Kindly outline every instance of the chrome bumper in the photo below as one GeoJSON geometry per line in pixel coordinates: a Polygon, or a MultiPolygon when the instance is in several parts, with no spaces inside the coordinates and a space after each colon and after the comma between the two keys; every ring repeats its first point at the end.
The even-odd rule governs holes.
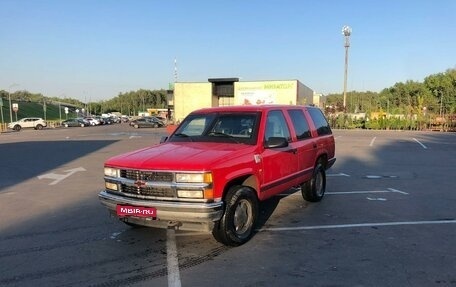
{"type": "Polygon", "coordinates": [[[99,198],[102,204],[108,208],[113,215],[117,217],[116,212],[116,208],[117,204],[146,207],[154,207],[157,211],[157,219],[134,217],[135,216],[119,217],[120,220],[131,223],[141,225],[154,227],[165,228],[172,226],[182,230],[207,231],[211,231],[215,221],[220,220],[223,214],[223,202],[207,203],[173,202],[169,202],[135,199],[111,194],[104,191],[99,192],[99,198]]]}

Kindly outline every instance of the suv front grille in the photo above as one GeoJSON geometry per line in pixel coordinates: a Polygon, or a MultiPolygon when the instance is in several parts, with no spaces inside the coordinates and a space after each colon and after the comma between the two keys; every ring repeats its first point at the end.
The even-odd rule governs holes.
{"type": "Polygon", "coordinates": [[[163,197],[175,197],[175,193],[172,189],[168,188],[150,187],[148,186],[138,187],[122,184],[121,187],[121,191],[124,193],[138,195],[146,196],[163,197]]]}
{"type": "Polygon", "coordinates": [[[120,176],[124,178],[135,180],[153,181],[168,182],[172,182],[173,180],[173,173],[169,172],[159,172],[151,171],[131,170],[121,170],[120,176]]]}

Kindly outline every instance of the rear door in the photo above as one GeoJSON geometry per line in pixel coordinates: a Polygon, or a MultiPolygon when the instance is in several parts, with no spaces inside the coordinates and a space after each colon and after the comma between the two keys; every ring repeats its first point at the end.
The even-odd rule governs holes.
{"type": "Polygon", "coordinates": [[[311,129],[308,121],[302,108],[298,108],[294,109],[289,109],[288,114],[291,120],[293,128],[294,135],[296,138],[296,144],[298,160],[299,169],[299,173],[301,177],[301,182],[306,181],[312,177],[313,171],[314,166],[317,153],[317,145],[316,141],[312,136],[311,129]]]}

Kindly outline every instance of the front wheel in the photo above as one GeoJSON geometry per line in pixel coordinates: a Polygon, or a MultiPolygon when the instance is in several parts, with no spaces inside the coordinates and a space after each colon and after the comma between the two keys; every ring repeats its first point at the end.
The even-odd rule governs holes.
{"type": "Polygon", "coordinates": [[[254,192],[251,188],[243,186],[233,186],[227,193],[225,197],[225,210],[222,217],[215,225],[212,233],[216,240],[226,245],[233,246],[238,246],[243,244],[249,240],[253,236],[254,230],[258,215],[258,200],[254,192]]]}
{"type": "Polygon", "coordinates": [[[308,181],[301,185],[301,190],[303,198],[307,201],[312,202],[317,202],[321,201],[324,195],[326,186],[326,176],[325,169],[321,163],[317,163],[315,167],[314,172],[312,178],[308,181]]]}
{"type": "Polygon", "coordinates": [[[21,130],[21,126],[19,125],[15,125],[13,129],[16,131],[20,131],[21,130]]]}

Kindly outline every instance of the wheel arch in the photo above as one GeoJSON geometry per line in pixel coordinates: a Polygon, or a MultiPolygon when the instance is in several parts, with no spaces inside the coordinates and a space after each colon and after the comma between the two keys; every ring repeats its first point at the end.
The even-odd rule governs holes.
{"type": "Polygon", "coordinates": [[[245,175],[239,176],[228,181],[225,185],[223,189],[222,199],[223,197],[224,199],[226,195],[230,188],[237,185],[240,186],[245,186],[251,188],[258,199],[259,198],[258,194],[259,188],[259,183],[257,177],[252,174],[247,174],[245,175]]]}
{"type": "Polygon", "coordinates": [[[317,158],[316,163],[315,161],[315,165],[316,167],[319,163],[326,169],[327,169],[328,161],[328,155],[325,153],[320,154],[317,158]]]}

